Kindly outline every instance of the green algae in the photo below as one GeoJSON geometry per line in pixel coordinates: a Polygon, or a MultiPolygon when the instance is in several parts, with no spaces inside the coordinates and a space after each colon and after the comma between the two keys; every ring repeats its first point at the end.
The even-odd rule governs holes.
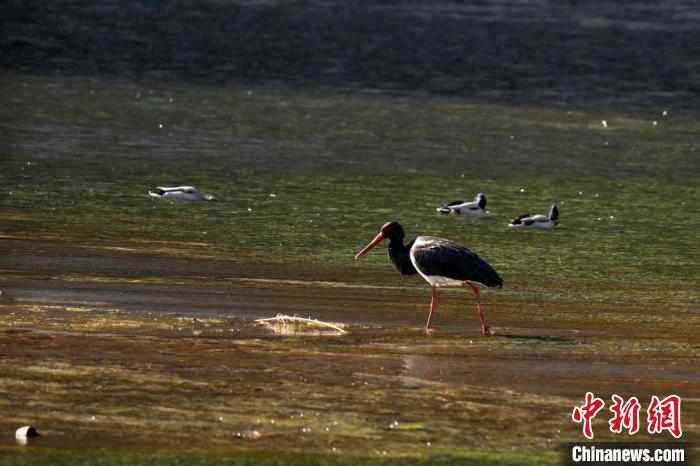
{"type": "MultiPolygon", "coordinates": [[[[697,400],[700,304],[695,283],[698,276],[698,119],[693,113],[585,108],[559,109],[476,104],[453,99],[285,89],[193,86],[7,75],[0,78],[0,120],[7,129],[0,143],[0,276],[4,292],[0,304],[0,431],[9,433],[30,421],[45,434],[37,444],[20,450],[9,436],[0,441],[2,460],[11,464],[75,463],[340,464],[555,464],[555,445],[581,437],[569,414],[586,392],[644,397],[674,393],[697,400]],[[440,305],[430,337],[423,332],[430,292],[419,278],[396,275],[383,253],[370,254],[358,265],[351,259],[387,219],[403,221],[408,235],[433,234],[461,241],[491,262],[506,281],[504,290],[483,290],[487,316],[497,334],[481,337],[473,297],[464,290],[440,290],[440,305]],[[280,313],[345,323],[350,334],[332,337],[280,336],[251,322],[280,313]],[[560,205],[562,223],[552,231],[520,231],[505,227],[510,217],[529,211],[545,212],[551,202],[560,205]],[[486,192],[489,214],[479,221],[440,216],[436,205],[486,192]],[[192,184],[220,199],[216,202],[186,203],[148,198],[147,189],[166,184],[192,184]]],[[[698,406],[684,404],[685,431],[691,440],[697,438],[698,406]]],[[[617,439],[598,424],[596,434],[607,440],[617,439]]]]}
{"type": "MultiPolygon", "coordinates": [[[[337,267],[388,218],[405,221],[408,234],[436,233],[463,241],[497,264],[503,275],[552,286],[557,276],[564,273],[569,284],[635,283],[682,284],[687,276],[697,272],[696,240],[698,193],[692,181],[696,175],[697,122],[688,116],[622,115],[600,128],[595,110],[574,111],[493,107],[448,101],[354,95],[307,95],[267,89],[251,92],[212,88],[144,87],[124,83],[93,90],[90,80],[68,79],[53,87],[50,80],[6,78],[2,85],[11,103],[0,116],[5,122],[22,122],[24,133],[9,133],[11,148],[2,159],[4,234],[23,236],[49,233],[80,244],[195,257],[242,255],[242,259],[271,261],[280,254],[290,260],[312,252],[315,269],[337,267]],[[471,197],[477,191],[488,192],[490,216],[482,222],[456,221],[432,213],[435,205],[456,197],[471,197]],[[144,193],[155,184],[193,183],[221,198],[221,202],[192,204],[148,199],[144,193]],[[522,232],[503,229],[509,218],[525,211],[546,211],[550,203],[560,203],[563,223],[553,232],[522,232]],[[651,119],[662,119],[661,126],[651,126],[651,119]],[[41,87],[51,89],[52,96],[42,94],[41,87]],[[94,117],[99,108],[108,115],[94,117]]],[[[369,259],[362,266],[376,272],[384,261],[369,259]]]]}
{"type": "MultiPolygon", "coordinates": [[[[370,459],[339,454],[331,456],[319,456],[299,454],[294,456],[260,455],[240,455],[232,456],[224,454],[184,454],[123,451],[59,450],[43,449],[36,452],[25,452],[7,458],[7,466],[26,466],[50,464],[57,465],[129,465],[136,464],[148,466],[169,465],[199,465],[246,466],[250,465],[271,466],[286,466],[301,465],[308,466],[341,465],[362,465],[367,464],[382,466],[400,465],[415,466],[448,464],[453,465],[538,465],[559,464],[559,454],[515,454],[510,452],[490,451],[465,451],[456,456],[421,458],[387,458],[380,454],[370,459]]],[[[0,448],[0,455],[14,452],[10,449],[0,448]]]]}

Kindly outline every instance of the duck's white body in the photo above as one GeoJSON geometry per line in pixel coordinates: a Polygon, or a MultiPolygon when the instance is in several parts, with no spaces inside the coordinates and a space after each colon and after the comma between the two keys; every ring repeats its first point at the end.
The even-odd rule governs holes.
{"type": "Polygon", "coordinates": [[[466,201],[455,201],[438,208],[437,210],[442,213],[460,215],[468,217],[483,217],[485,214],[486,198],[482,193],[478,193],[474,200],[470,202],[466,201]]]}
{"type": "Polygon", "coordinates": [[[535,215],[529,214],[524,214],[517,217],[510,222],[509,227],[523,227],[549,229],[552,228],[558,224],[558,209],[556,205],[552,205],[548,215],[536,214],[535,215]]]}
{"type": "Polygon", "coordinates": [[[149,191],[149,195],[153,197],[160,198],[180,199],[187,200],[212,200],[213,196],[206,196],[203,194],[196,188],[192,186],[179,186],[177,187],[157,187],[155,191],[149,191]]]}

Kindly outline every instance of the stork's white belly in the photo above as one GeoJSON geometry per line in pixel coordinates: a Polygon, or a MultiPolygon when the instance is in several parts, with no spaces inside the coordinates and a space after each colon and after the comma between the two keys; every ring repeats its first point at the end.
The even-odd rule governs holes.
{"type": "Polygon", "coordinates": [[[463,285],[464,281],[452,279],[443,276],[435,275],[424,275],[419,270],[419,274],[429,283],[433,286],[437,287],[446,286],[458,286],[463,285]]]}
{"type": "Polygon", "coordinates": [[[430,285],[435,287],[446,286],[458,286],[463,284],[463,281],[459,280],[451,279],[444,276],[436,275],[426,275],[420,268],[417,264],[413,252],[413,248],[422,246],[425,240],[424,237],[417,237],[415,240],[414,245],[409,254],[410,259],[416,270],[430,285]]]}

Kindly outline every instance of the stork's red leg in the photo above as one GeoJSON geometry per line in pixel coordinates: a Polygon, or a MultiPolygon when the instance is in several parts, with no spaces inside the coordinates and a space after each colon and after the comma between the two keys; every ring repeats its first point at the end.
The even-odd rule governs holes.
{"type": "Polygon", "coordinates": [[[489,335],[491,330],[489,325],[486,322],[484,318],[483,310],[482,306],[480,302],[480,295],[479,290],[477,286],[468,281],[464,282],[469,285],[473,291],[476,297],[478,308],[480,313],[480,317],[483,335],[489,335]]]}
{"type": "Polygon", "coordinates": [[[430,310],[426,326],[427,331],[430,327],[434,312],[436,308],[437,303],[436,296],[436,289],[433,285],[432,290],[432,297],[431,301],[430,310]]]}

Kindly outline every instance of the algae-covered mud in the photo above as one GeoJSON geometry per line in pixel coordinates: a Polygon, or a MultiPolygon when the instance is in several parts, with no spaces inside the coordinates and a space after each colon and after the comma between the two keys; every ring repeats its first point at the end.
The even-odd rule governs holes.
{"type": "MultiPolygon", "coordinates": [[[[255,2],[238,5],[231,23],[208,23],[220,7],[131,11],[139,2],[125,2],[124,11],[81,3],[79,22],[54,2],[22,17],[12,2],[8,35],[0,44],[0,239],[0,464],[511,464],[560,464],[562,443],[585,440],[571,413],[590,391],[607,403],[593,423],[596,441],[698,441],[700,429],[700,239],[700,115],[696,107],[697,26],[681,2],[655,15],[637,4],[622,23],[603,21],[622,7],[595,1],[601,10],[571,2],[577,27],[618,39],[615,50],[570,40],[546,56],[539,40],[579,37],[581,30],[561,26],[568,10],[562,5],[539,17],[536,27],[515,19],[535,7],[488,2],[467,8],[374,8],[366,26],[353,13],[343,19],[359,34],[342,47],[343,28],[309,29],[302,13],[255,2]],[[352,259],[386,221],[401,221],[408,236],[435,235],[461,242],[492,264],[504,281],[503,289],[482,289],[482,298],[494,335],[483,336],[470,289],[441,289],[431,334],[424,332],[431,290],[420,277],[397,274],[380,246],[357,263],[352,259]],[[652,396],[681,396],[683,438],[646,432],[646,410],[652,396]],[[437,43],[408,60],[381,40],[398,31],[435,31],[443,17],[450,19],[437,43]],[[609,432],[611,395],[639,398],[641,431],[633,436],[609,432]],[[480,193],[488,196],[487,215],[479,220],[440,215],[435,207],[480,193]],[[559,205],[560,224],[550,231],[507,228],[508,221],[520,213],[546,213],[552,203],[559,205]],[[462,42],[470,29],[483,47],[480,66],[448,59],[449,44],[462,42]],[[149,197],[154,187],[192,185],[217,200],[190,202],[149,197]],[[260,22],[255,9],[270,13],[267,31],[235,46],[222,39],[260,22]],[[612,54],[654,42],[659,47],[617,63],[612,54]],[[36,427],[41,436],[18,443],[13,432],[24,424],[36,427]],[[189,24],[200,25],[204,42],[178,42],[172,37],[193,37],[189,24]],[[102,42],[141,44],[127,57],[102,42]],[[103,14],[133,27],[113,30],[95,19],[103,14]],[[562,53],[578,56],[581,76],[562,61],[562,53]],[[368,34],[388,16],[397,20],[381,35],[368,34]],[[172,50],[151,40],[150,31],[175,42],[172,50]],[[665,67],[641,67],[659,54],[669,59],[665,67]],[[280,40],[279,20],[291,28],[291,43],[280,40]],[[251,50],[265,50],[267,59],[255,65],[251,50]],[[496,67],[499,50],[513,53],[496,67]],[[41,36],[30,25],[55,28],[41,36]],[[470,17],[475,29],[456,27],[470,17]],[[151,15],[168,20],[149,27],[151,15]],[[629,74],[642,68],[645,81],[629,74]],[[506,41],[480,40],[497,35],[506,41]]],[[[332,18],[326,7],[309,1],[308,18],[332,18]]]]}
{"type": "MultiPolygon", "coordinates": [[[[233,456],[256,461],[347,463],[389,461],[543,464],[559,462],[558,444],[581,438],[581,429],[569,416],[588,390],[605,399],[615,393],[644,400],[673,393],[682,396],[684,440],[697,440],[700,307],[697,293],[698,201],[696,148],[700,129],[692,113],[561,110],[471,104],[455,100],[253,89],[177,86],[15,76],[2,81],[5,130],[1,173],[2,311],[0,317],[2,454],[13,464],[90,460],[92,448],[108,448],[107,462],[227,461],[233,456]],[[373,252],[357,265],[352,258],[387,219],[404,221],[408,234],[436,234],[463,242],[488,259],[505,279],[504,290],[483,290],[487,316],[497,334],[483,338],[472,296],[465,290],[444,290],[430,337],[423,332],[430,290],[419,278],[397,275],[382,252],[373,252]],[[282,313],[344,324],[347,335],[284,335],[254,321],[282,313]],[[478,221],[437,214],[436,205],[481,191],[489,194],[488,216],[478,221]],[[507,229],[508,218],[527,210],[545,210],[551,202],[560,205],[561,224],[548,232],[507,229]],[[149,187],[192,183],[219,199],[211,202],[168,201],[147,197],[149,187]],[[43,435],[29,445],[15,446],[14,429],[31,422],[43,435]]],[[[616,440],[602,422],[595,425],[598,438],[616,440]]],[[[637,434],[637,439],[670,439],[668,435],[637,434]]]]}

